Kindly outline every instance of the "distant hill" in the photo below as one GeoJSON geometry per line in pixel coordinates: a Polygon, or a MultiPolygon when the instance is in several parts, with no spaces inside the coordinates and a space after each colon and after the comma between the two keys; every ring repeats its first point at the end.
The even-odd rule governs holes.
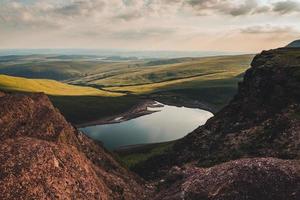
{"type": "Polygon", "coordinates": [[[300,48],[300,40],[296,40],[287,45],[287,47],[298,48],[300,48]]]}
{"type": "Polygon", "coordinates": [[[84,87],[71,85],[52,80],[40,79],[30,79],[10,76],[4,75],[0,75],[0,89],[10,91],[34,92],[42,92],[51,95],[77,96],[85,95],[96,96],[121,96],[119,95],[121,94],[117,93],[108,92],[97,89],[90,87],[84,87]]]}

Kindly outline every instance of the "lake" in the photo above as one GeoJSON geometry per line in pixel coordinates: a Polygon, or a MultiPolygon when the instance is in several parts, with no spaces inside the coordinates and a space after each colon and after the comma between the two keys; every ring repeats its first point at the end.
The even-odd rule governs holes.
{"type": "Polygon", "coordinates": [[[175,140],[183,137],[201,125],[205,124],[206,121],[214,115],[210,112],[200,109],[163,105],[163,107],[149,108],[147,109],[157,111],[151,114],[142,116],[131,120],[118,123],[101,125],[86,127],[79,130],[83,131],[87,135],[92,138],[103,142],[104,146],[111,150],[121,146],[150,143],[155,143],[175,140]]]}

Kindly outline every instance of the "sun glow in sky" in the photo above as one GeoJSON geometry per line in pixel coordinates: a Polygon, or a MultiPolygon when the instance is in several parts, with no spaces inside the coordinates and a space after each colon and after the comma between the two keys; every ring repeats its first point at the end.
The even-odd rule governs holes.
{"type": "Polygon", "coordinates": [[[188,0],[0,0],[0,48],[86,48],[148,50],[207,50],[230,51],[246,51],[251,52],[285,45],[291,41],[300,38],[300,0],[188,0]]]}

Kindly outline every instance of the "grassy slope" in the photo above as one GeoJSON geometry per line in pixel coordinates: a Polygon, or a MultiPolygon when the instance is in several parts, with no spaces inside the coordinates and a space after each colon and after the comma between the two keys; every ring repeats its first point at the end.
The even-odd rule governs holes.
{"type": "Polygon", "coordinates": [[[239,55],[237,56],[224,56],[201,58],[181,59],[183,60],[178,59],[177,63],[152,66],[146,67],[142,67],[137,71],[135,71],[124,69],[117,75],[88,82],[90,84],[98,84],[112,90],[127,90],[136,93],[141,93],[150,92],[159,88],[170,87],[170,85],[175,85],[202,80],[222,79],[225,78],[233,77],[243,72],[247,69],[254,55],[239,55]]]}
{"type": "Polygon", "coordinates": [[[32,92],[43,92],[50,95],[55,95],[60,96],[58,95],[73,96],[83,95],[104,96],[119,96],[122,94],[117,93],[109,92],[89,87],[84,87],[71,85],[52,80],[40,79],[29,79],[17,77],[8,76],[4,75],[0,75],[0,89],[5,90],[11,91],[32,92]]]}
{"type": "Polygon", "coordinates": [[[61,81],[70,79],[74,79],[78,80],[82,77],[84,79],[90,76],[92,77],[95,75],[103,73],[108,73],[129,67],[137,66],[138,62],[133,61],[127,62],[114,62],[108,61],[94,60],[90,58],[92,60],[88,60],[83,56],[73,56],[68,59],[61,59],[65,56],[58,56],[56,57],[44,55],[34,55],[30,56],[14,56],[0,57],[0,74],[30,78],[37,78],[59,80],[61,81]]]}
{"type": "Polygon", "coordinates": [[[152,144],[147,144],[136,147],[134,146],[127,148],[129,149],[115,151],[115,152],[118,156],[119,160],[126,166],[129,168],[133,167],[137,164],[146,160],[153,156],[159,155],[168,150],[173,146],[174,142],[175,141],[171,141],[171,142],[158,143],[152,144]]]}
{"type": "MultiPolygon", "coordinates": [[[[173,99],[179,103],[179,99],[202,102],[215,110],[218,110],[225,106],[235,93],[237,88],[237,84],[242,78],[241,74],[248,68],[253,57],[253,55],[239,55],[237,56],[223,56],[203,58],[187,59],[179,60],[179,63],[152,67],[149,69],[145,69],[141,70],[137,73],[123,74],[118,77],[122,80],[116,81],[115,85],[119,84],[123,80],[129,84],[133,85],[121,85],[104,88],[107,90],[116,92],[117,91],[127,92],[138,95],[145,94],[158,94],[160,99],[167,99],[166,103],[173,99]],[[156,79],[148,79],[144,77],[156,77],[156,79]],[[135,77],[139,83],[134,83],[135,77]],[[170,72],[169,76],[162,76],[170,72]]],[[[97,82],[102,84],[108,80],[104,79],[97,82]]],[[[116,79],[116,76],[111,79],[116,79]]]]}
{"type": "MultiPolygon", "coordinates": [[[[168,103],[174,96],[186,99],[197,100],[210,105],[215,108],[219,109],[224,106],[235,93],[237,83],[240,79],[238,75],[247,69],[253,56],[251,55],[241,55],[237,56],[222,56],[202,58],[184,58],[165,60],[153,62],[141,61],[129,61],[106,63],[108,62],[98,62],[74,60],[70,61],[49,61],[30,62],[26,63],[26,60],[22,59],[12,62],[15,66],[17,61],[19,69],[24,64],[24,68],[37,71],[44,70],[56,71],[63,74],[65,73],[69,75],[75,72],[81,75],[69,82],[87,86],[95,86],[101,90],[88,87],[79,87],[49,80],[37,80],[16,78],[0,75],[0,89],[33,92],[44,92],[50,95],[53,102],[71,122],[76,123],[86,122],[122,112],[129,108],[139,101],[139,96],[157,94],[168,103]],[[120,96],[118,91],[133,93],[136,95],[120,96]],[[107,92],[101,89],[103,87],[113,92],[107,92]]],[[[11,60],[5,64],[11,64],[11,60]]],[[[0,62],[0,68],[4,64],[0,62]]],[[[179,98],[174,98],[177,102],[179,98]]]]}
{"type": "Polygon", "coordinates": [[[124,112],[128,110],[137,104],[140,100],[138,97],[132,96],[104,97],[94,96],[49,96],[54,106],[58,108],[63,114],[66,118],[66,119],[74,124],[79,124],[96,120],[103,117],[112,116],[124,112]]]}
{"type": "Polygon", "coordinates": [[[124,112],[134,106],[140,101],[139,98],[132,96],[125,96],[121,94],[108,92],[89,87],[74,86],[51,80],[39,79],[31,79],[21,78],[3,75],[0,75],[0,90],[26,92],[43,92],[49,95],[50,100],[53,102],[54,106],[58,108],[71,123],[78,124],[98,119],[104,116],[109,116],[124,112]]]}

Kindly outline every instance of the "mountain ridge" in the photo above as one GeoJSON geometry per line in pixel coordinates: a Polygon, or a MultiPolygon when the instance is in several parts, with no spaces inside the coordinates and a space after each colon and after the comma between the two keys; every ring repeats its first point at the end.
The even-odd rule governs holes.
{"type": "Polygon", "coordinates": [[[263,52],[255,57],[252,63],[252,67],[247,71],[244,77],[244,81],[239,84],[238,92],[232,101],[205,124],[175,143],[172,149],[165,153],[139,164],[132,169],[145,178],[154,179],[161,176],[169,170],[171,166],[178,165],[183,165],[190,162],[196,162],[200,166],[210,166],[231,160],[247,157],[276,157],[284,159],[300,159],[300,122],[299,113],[300,107],[299,103],[300,95],[299,91],[300,83],[299,69],[300,63],[300,49],[288,49],[282,48],[263,52]],[[153,166],[153,163],[160,163],[150,169],[146,166],[153,166]]]}
{"type": "Polygon", "coordinates": [[[152,157],[134,168],[140,177],[123,167],[112,154],[105,149],[101,144],[90,139],[67,122],[57,109],[53,106],[45,94],[20,94],[0,92],[0,163],[0,199],[92,199],[115,200],[153,199],[158,200],[177,200],[181,199],[194,200],[198,199],[219,200],[245,199],[250,200],[296,200],[300,198],[300,103],[300,49],[281,48],[275,50],[265,51],[255,57],[252,63],[252,67],[245,73],[243,82],[239,83],[238,93],[230,103],[205,124],[175,143],[169,150],[160,155],[152,157]]]}
{"type": "Polygon", "coordinates": [[[287,45],[287,47],[294,48],[300,48],[300,40],[296,40],[292,42],[287,45]]]}

